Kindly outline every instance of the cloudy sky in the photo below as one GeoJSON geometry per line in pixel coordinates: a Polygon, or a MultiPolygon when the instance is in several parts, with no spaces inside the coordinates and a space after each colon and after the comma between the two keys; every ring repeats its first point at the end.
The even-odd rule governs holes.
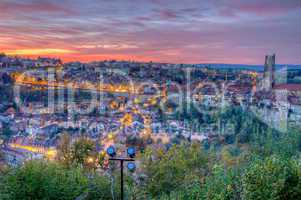
{"type": "Polygon", "coordinates": [[[181,0],[45,0],[0,0],[0,50],[9,54],[33,57],[40,55],[45,56],[60,57],[65,61],[77,60],[84,61],[111,59],[118,59],[180,63],[225,63],[262,64],[264,60],[264,55],[270,53],[277,53],[277,63],[301,64],[301,0],[181,0]]]}

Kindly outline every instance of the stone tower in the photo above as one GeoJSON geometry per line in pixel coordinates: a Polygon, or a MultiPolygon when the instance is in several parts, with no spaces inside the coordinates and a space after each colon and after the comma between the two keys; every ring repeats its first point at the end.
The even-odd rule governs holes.
{"type": "Polygon", "coordinates": [[[271,90],[275,84],[275,54],[271,55],[266,55],[265,60],[264,70],[263,81],[263,89],[267,90],[271,90]]]}

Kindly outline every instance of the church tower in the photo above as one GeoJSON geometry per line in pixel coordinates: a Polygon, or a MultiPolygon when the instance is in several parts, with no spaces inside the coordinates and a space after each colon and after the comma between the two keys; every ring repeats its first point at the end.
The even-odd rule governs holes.
{"type": "Polygon", "coordinates": [[[271,55],[266,55],[265,60],[264,70],[263,81],[263,89],[267,90],[271,90],[275,84],[275,54],[271,55]]]}

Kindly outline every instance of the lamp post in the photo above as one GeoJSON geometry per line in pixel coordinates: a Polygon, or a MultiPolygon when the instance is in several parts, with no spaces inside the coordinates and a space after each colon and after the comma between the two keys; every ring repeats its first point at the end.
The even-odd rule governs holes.
{"type": "Polygon", "coordinates": [[[121,194],[120,192],[121,200],[125,199],[124,198],[124,176],[123,178],[124,171],[123,173],[124,167],[124,162],[128,162],[127,166],[128,170],[132,172],[135,170],[136,166],[134,162],[132,162],[136,160],[134,159],[135,155],[135,149],[134,147],[130,147],[127,149],[127,153],[128,157],[120,157],[116,158],[116,151],[114,147],[115,146],[111,146],[107,148],[107,154],[108,154],[110,158],[108,159],[111,161],[119,161],[120,163],[121,172],[120,170],[121,176],[120,184],[121,194]]]}

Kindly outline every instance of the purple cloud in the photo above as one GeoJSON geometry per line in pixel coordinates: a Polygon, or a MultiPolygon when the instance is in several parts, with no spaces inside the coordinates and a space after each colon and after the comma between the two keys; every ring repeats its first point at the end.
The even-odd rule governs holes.
{"type": "Polygon", "coordinates": [[[107,57],[130,58],[167,62],[195,63],[204,62],[251,63],[261,63],[265,53],[275,52],[279,57],[279,62],[286,63],[301,63],[301,58],[297,55],[300,48],[301,20],[301,1],[293,0],[282,1],[278,0],[264,0],[232,1],[218,0],[207,2],[201,2],[197,0],[188,0],[184,2],[178,2],[170,0],[155,0],[151,1],[143,0],[121,0],[111,1],[89,0],[68,0],[64,1],[54,0],[2,0],[0,7],[0,51],[19,49],[38,48],[50,49],[56,48],[72,50],[79,53],[67,53],[61,56],[67,60],[78,58],[83,60],[100,59],[107,57]]]}

